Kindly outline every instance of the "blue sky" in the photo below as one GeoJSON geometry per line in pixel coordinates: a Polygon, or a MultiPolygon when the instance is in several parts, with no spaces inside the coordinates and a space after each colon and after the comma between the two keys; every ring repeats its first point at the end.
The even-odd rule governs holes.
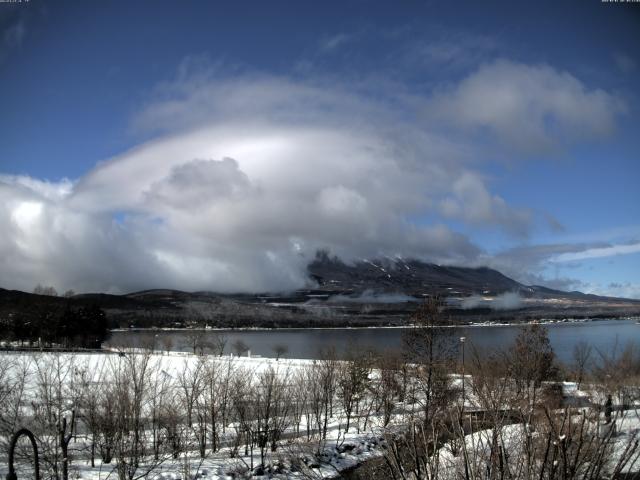
{"type": "Polygon", "coordinates": [[[523,282],[640,298],[639,138],[640,7],[596,2],[324,2],[31,2],[0,5],[0,191],[4,206],[0,218],[8,235],[0,242],[1,286],[28,290],[39,281],[61,289],[116,291],[165,286],[187,289],[249,290],[294,288],[304,282],[304,264],[317,248],[328,248],[346,258],[403,255],[444,263],[493,266],[523,282]]]}

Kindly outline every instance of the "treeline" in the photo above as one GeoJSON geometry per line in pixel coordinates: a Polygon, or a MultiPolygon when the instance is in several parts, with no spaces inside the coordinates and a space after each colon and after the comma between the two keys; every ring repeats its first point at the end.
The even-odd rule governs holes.
{"type": "Polygon", "coordinates": [[[14,344],[44,347],[63,347],[100,348],[103,341],[107,338],[109,331],[109,325],[104,311],[96,305],[74,306],[69,300],[62,303],[35,303],[6,314],[0,319],[0,339],[14,344]]]}
{"type": "Polygon", "coordinates": [[[109,318],[112,327],[121,329],[132,328],[148,329],[153,328],[201,328],[210,327],[220,329],[259,328],[263,329],[292,328],[343,328],[393,326],[406,326],[406,317],[388,317],[384,319],[368,317],[347,317],[325,318],[302,316],[295,318],[279,318],[274,313],[273,318],[258,318],[247,315],[239,316],[223,315],[206,320],[196,316],[186,315],[180,312],[169,314],[162,312],[119,312],[109,311],[109,318]]]}

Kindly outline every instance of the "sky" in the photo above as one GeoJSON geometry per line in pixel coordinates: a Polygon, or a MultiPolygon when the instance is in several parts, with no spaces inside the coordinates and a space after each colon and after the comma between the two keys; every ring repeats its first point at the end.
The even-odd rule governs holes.
{"type": "Polygon", "coordinates": [[[0,3],[0,287],[31,291],[36,284],[52,285],[59,291],[122,293],[151,288],[221,291],[285,291],[306,286],[306,266],[320,248],[349,261],[367,258],[416,258],[440,264],[493,267],[523,283],[640,299],[640,139],[637,134],[640,115],[640,4],[592,1],[514,2],[364,1],[170,1],[46,2],[0,3]]]}

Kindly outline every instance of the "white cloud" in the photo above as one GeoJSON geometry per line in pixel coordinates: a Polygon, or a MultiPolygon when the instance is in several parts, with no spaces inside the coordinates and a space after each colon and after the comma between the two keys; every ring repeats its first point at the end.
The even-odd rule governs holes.
{"type": "Polygon", "coordinates": [[[42,203],[31,201],[21,202],[12,212],[12,221],[22,230],[28,232],[39,219],[42,213],[43,206],[42,203]]]}
{"type": "Polygon", "coordinates": [[[240,170],[236,161],[230,158],[225,158],[219,161],[213,160],[193,160],[173,167],[168,176],[151,185],[144,194],[151,210],[161,205],[172,208],[193,209],[207,208],[208,206],[224,200],[229,201],[238,201],[251,193],[251,185],[246,175],[240,170]]]}
{"type": "MultiPolygon", "coordinates": [[[[2,187],[9,197],[24,195],[27,201],[42,203],[41,220],[30,222],[26,231],[10,231],[1,247],[0,254],[11,259],[2,277],[2,284],[27,289],[40,282],[78,291],[162,287],[232,291],[289,289],[305,285],[307,264],[318,248],[327,248],[346,259],[400,253],[441,262],[459,262],[477,255],[478,250],[468,239],[440,224],[417,226],[405,220],[408,215],[424,212],[433,204],[432,196],[442,195],[456,174],[455,155],[431,157],[425,147],[431,145],[430,137],[417,130],[408,130],[377,124],[346,127],[341,103],[336,102],[325,119],[316,114],[302,122],[295,90],[289,93],[287,106],[279,103],[285,98],[269,80],[267,90],[276,92],[242,122],[237,111],[227,122],[213,109],[211,120],[193,128],[180,128],[177,134],[162,137],[102,163],[72,184],[51,185],[26,178],[3,177],[2,187]],[[283,114],[277,121],[268,118],[275,109],[283,114]]],[[[190,97],[171,109],[185,120],[181,127],[193,125],[185,110],[194,102],[190,97]]],[[[244,93],[255,98],[255,88],[265,94],[260,81],[244,93]]],[[[432,150],[439,155],[447,150],[434,141],[432,150]]],[[[11,216],[19,206],[7,203],[4,209],[11,216]]],[[[298,87],[302,97],[315,98],[305,87],[298,87]]],[[[364,101],[356,97],[346,104],[347,109],[364,101]]],[[[247,89],[241,80],[237,89],[247,89]]],[[[199,119],[206,111],[194,112],[199,119]]],[[[319,100],[328,98],[318,91],[319,100]]],[[[231,95],[241,99],[240,91],[231,95]]]]}
{"type": "Polygon", "coordinates": [[[441,201],[441,213],[447,217],[458,218],[476,225],[494,226],[498,225],[503,227],[507,230],[520,236],[526,236],[531,222],[531,214],[525,210],[517,210],[508,206],[504,199],[489,192],[479,175],[465,170],[453,183],[451,189],[451,194],[441,201]]]}
{"type": "Polygon", "coordinates": [[[411,66],[418,65],[431,66],[438,69],[458,70],[476,66],[489,56],[495,56],[501,49],[501,43],[495,38],[489,36],[472,34],[467,31],[453,31],[447,28],[440,31],[436,30],[433,37],[430,41],[424,42],[417,41],[412,37],[410,44],[405,46],[401,55],[404,61],[411,66]]]}
{"type": "Polygon", "coordinates": [[[4,31],[4,44],[7,49],[15,48],[19,47],[22,43],[26,35],[26,28],[25,24],[23,20],[19,20],[4,31]]]}
{"type": "Polygon", "coordinates": [[[18,18],[8,25],[4,30],[0,30],[0,65],[8,58],[12,51],[18,49],[22,45],[27,34],[27,29],[25,21],[23,18],[18,18]]]}
{"type": "Polygon", "coordinates": [[[596,295],[640,300],[640,284],[631,282],[612,282],[608,284],[605,284],[597,282],[584,282],[581,289],[585,293],[596,295]]]}
{"type": "MultiPolygon", "coordinates": [[[[159,287],[193,290],[244,291],[287,290],[305,285],[307,264],[318,248],[327,248],[344,259],[400,255],[444,263],[470,264],[483,261],[480,250],[467,237],[438,222],[442,215],[473,225],[487,225],[525,236],[530,222],[528,210],[515,209],[488,188],[487,183],[468,161],[472,143],[461,145],[415,122],[415,97],[364,94],[330,82],[311,82],[261,75],[223,72],[219,65],[201,67],[196,59],[182,66],[175,81],[159,86],[152,101],[133,119],[134,130],[155,133],[157,138],[103,162],[77,180],[50,183],[27,177],[0,176],[0,257],[5,259],[0,277],[1,286],[31,290],[36,283],[55,285],[57,289],[120,291],[159,287]],[[433,219],[428,223],[410,220],[427,216],[433,219]]],[[[440,96],[435,103],[451,113],[460,108],[459,97],[488,74],[482,69],[459,85],[452,97],[440,96]]],[[[603,92],[586,92],[576,80],[543,68],[542,76],[565,79],[586,103],[599,98],[607,115],[609,96],[603,92]]],[[[547,112],[544,100],[534,95],[524,100],[529,110],[547,112]]],[[[552,116],[571,119],[565,121],[572,129],[583,122],[554,109],[552,116]]],[[[488,116],[487,124],[500,130],[497,111],[488,116]]],[[[525,65],[499,64],[493,68],[526,70],[525,65]]],[[[509,109],[503,110],[508,120],[520,120],[509,109]]],[[[556,94],[562,96],[565,85],[560,80],[556,94]]],[[[514,92],[519,90],[521,80],[516,74],[514,92]]]]}
{"type": "Polygon", "coordinates": [[[325,37],[320,43],[320,48],[321,52],[329,52],[334,50],[342,46],[347,43],[352,39],[353,35],[344,33],[339,33],[334,35],[325,37]]]}
{"type": "MultiPolygon", "coordinates": [[[[153,281],[155,275],[159,280],[168,274],[147,261],[151,258],[142,241],[116,224],[109,215],[87,213],[69,207],[65,197],[49,197],[49,189],[56,189],[55,184],[47,184],[45,189],[37,189],[42,183],[32,182],[32,188],[27,188],[14,177],[0,178],[0,223],[3,233],[0,243],[0,255],[3,259],[1,282],[3,287],[17,288],[29,290],[38,282],[60,286],[79,287],[78,291],[97,290],[105,291],[127,289],[129,285],[153,281]]],[[[63,182],[58,189],[65,190],[67,185],[63,182]]]]}
{"type": "MultiPolygon", "coordinates": [[[[607,287],[602,285],[585,282],[570,275],[572,269],[582,266],[579,261],[618,255],[632,254],[640,252],[640,245],[637,241],[629,242],[608,242],[600,240],[588,243],[564,243],[523,246],[503,251],[493,256],[482,255],[472,263],[476,265],[487,265],[526,285],[540,285],[551,288],[568,291],[577,290],[596,294],[632,298],[638,298],[632,286],[627,285],[623,289],[621,284],[613,283],[607,287]]],[[[595,235],[584,234],[585,238],[595,235]]],[[[627,229],[634,232],[634,229],[627,229]]]]}
{"type": "Polygon", "coordinates": [[[460,302],[460,308],[467,310],[477,308],[490,308],[494,310],[512,310],[520,308],[522,305],[522,300],[520,296],[517,292],[505,292],[494,297],[484,297],[477,294],[462,298],[460,302]]]}
{"type": "Polygon", "coordinates": [[[355,215],[365,215],[367,207],[367,200],[356,191],[346,188],[341,185],[324,188],[318,196],[318,202],[321,212],[329,216],[338,217],[344,216],[351,217],[355,215]]]}
{"type": "Polygon", "coordinates": [[[637,65],[635,60],[629,56],[625,54],[620,52],[616,52],[613,56],[614,62],[616,66],[621,72],[626,74],[630,73],[634,71],[637,65]]]}
{"type": "Polygon", "coordinates": [[[636,253],[640,252],[640,243],[633,243],[629,244],[613,245],[601,247],[590,248],[577,252],[569,252],[560,254],[553,257],[549,260],[556,262],[568,262],[580,260],[598,258],[636,253]]]}
{"type": "Polygon", "coordinates": [[[427,116],[434,122],[446,122],[455,128],[483,133],[488,132],[505,145],[528,152],[554,149],[577,140],[597,138],[610,133],[614,127],[616,115],[626,110],[620,99],[602,90],[589,88],[572,75],[545,65],[534,66],[501,60],[483,66],[456,86],[442,91],[431,103],[427,116]]]}

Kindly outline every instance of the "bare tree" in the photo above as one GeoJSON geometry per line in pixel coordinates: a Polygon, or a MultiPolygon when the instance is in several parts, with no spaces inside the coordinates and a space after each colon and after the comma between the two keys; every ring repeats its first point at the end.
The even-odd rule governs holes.
{"type": "Polygon", "coordinates": [[[181,393],[181,403],[186,416],[187,427],[191,428],[193,423],[193,412],[197,398],[200,394],[203,371],[203,364],[199,362],[192,366],[185,362],[182,369],[178,374],[177,382],[181,393]]]}
{"type": "Polygon", "coordinates": [[[206,388],[206,371],[207,363],[205,357],[200,356],[192,366],[186,361],[178,375],[179,397],[182,411],[186,413],[186,418],[180,416],[180,421],[183,422],[178,431],[181,436],[181,443],[183,452],[180,458],[182,472],[185,478],[193,478],[193,473],[201,464],[206,455],[207,440],[208,436],[209,410],[207,403],[206,388]],[[194,464],[191,452],[197,450],[200,459],[194,464]]]}
{"type": "Polygon", "coordinates": [[[542,382],[555,378],[558,371],[555,361],[555,356],[548,337],[548,332],[546,328],[538,324],[532,324],[521,328],[519,333],[509,351],[510,375],[515,381],[518,396],[525,404],[528,411],[526,423],[530,423],[534,405],[538,399],[538,395],[542,382]]]}
{"type": "Polygon", "coordinates": [[[219,391],[220,411],[222,426],[222,433],[226,434],[226,426],[228,423],[232,391],[232,380],[237,374],[233,358],[229,357],[225,362],[221,370],[219,391]]]}
{"type": "Polygon", "coordinates": [[[597,357],[593,366],[593,373],[604,395],[613,394],[619,403],[626,407],[634,400],[640,399],[640,393],[637,387],[640,376],[640,343],[634,343],[630,341],[623,346],[620,346],[617,341],[609,351],[597,349],[597,357]]]}
{"type": "Polygon", "coordinates": [[[342,403],[342,407],[346,420],[345,432],[348,432],[353,413],[357,413],[359,405],[368,387],[370,370],[370,362],[360,350],[357,349],[349,351],[346,360],[341,363],[338,370],[338,378],[337,382],[338,390],[338,395],[342,403]]]}
{"type": "Polygon", "coordinates": [[[382,424],[385,428],[391,420],[391,416],[396,408],[396,400],[400,400],[403,398],[402,377],[404,362],[401,355],[397,352],[388,351],[377,356],[375,362],[378,375],[372,384],[376,402],[376,412],[382,412],[382,424]]]}
{"type": "Polygon", "coordinates": [[[251,449],[251,460],[253,463],[253,438],[252,434],[253,430],[251,423],[252,419],[251,390],[252,392],[252,378],[246,375],[242,369],[238,369],[236,374],[231,378],[230,397],[233,413],[233,417],[235,433],[234,442],[231,452],[232,456],[236,455],[241,444],[244,443],[245,449],[245,456],[249,455],[249,449],[251,449]]]}
{"type": "Polygon", "coordinates": [[[233,344],[233,349],[237,356],[241,356],[248,351],[249,351],[249,347],[248,346],[245,342],[240,339],[237,339],[233,344]]]}
{"type": "Polygon", "coordinates": [[[278,361],[282,356],[288,352],[288,347],[282,344],[278,344],[273,347],[273,351],[276,357],[276,361],[278,361]]]}
{"type": "Polygon", "coordinates": [[[90,456],[91,466],[95,467],[96,448],[99,440],[101,429],[102,420],[99,413],[99,409],[101,398],[105,394],[104,384],[108,379],[103,365],[96,368],[90,369],[88,367],[81,370],[80,378],[83,386],[83,395],[81,396],[78,413],[78,418],[84,425],[90,438],[90,456]]]}
{"type": "Polygon", "coordinates": [[[42,286],[41,284],[37,284],[33,291],[34,294],[48,296],[58,296],[58,293],[54,287],[50,286],[42,286]]]}
{"type": "Polygon", "coordinates": [[[209,439],[213,453],[218,450],[220,435],[221,407],[221,382],[222,372],[216,360],[208,359],[204,365],[202,391],[202,408],[206,410],[210,429],[209,435],[209,439]]]}
{"type": "Polygon", "coordinates": [[[118,411],[118,392],[112,382],[105,383],[100,395],[96,415],[96,435],[101,458],[104,464],[111,464],[116,446],[116,439],[118,435],[119,421],[117,417],[118,411]]]}
{"type": "Polygon", "coordinates": [[[0,448],[4,451],[8,451],[8,442],[14,433],[21,428],[25,421],[25,411],[23,407],[26,402],[27,390],[32,362],[31,357],[25,356],[14,358],[8,354],[2,353],[0,356],[0,448]]]}
{"type": "Polygon", "coordinates": [[[193,386],[195,399],[194,408],[194,422],[192,426],[192,431],[197,443],[198,451],[200,458],[204,459],[206,455],[207,443],[209,436],[209,427],[212,420],[210,416],[211,411],[210,406],[210,397],[207,393],[207,372],[209,364],[204,357],[199,357],[198,362],[199,382],[193,386]]]}
{"type": "Polygon", "coordinates": [[[307,440],[310,440],[310,427],[311,425],[309,413],[308,396],[307,373],[306,369],[300,369],[294,373],[291,385],[289,391],[291,399],[291,407],[292,421],[295,427],[296,436],[300,437],[300,426],[303,416],[306,416],[306,430],[307,440]]]}
{"type": "Polygon", "coordinates": [[[218,356],[223,356],[225,348],[228,340],[226,336],[222,333],[216,332],[211,340],[212,349],[214,353],[218,356]]]}
{"type": "Polygon", "coordinates": [[[306,369],[306,380],[308,391],[308,418],[307,423],[313,425],[318,434],[318,443],[317,447],[318,453],[324,447],[327,435],[328,422],[333,413],[333,403],[336,392],[339,362],[334,348],[330,348],[320,353],[321,359],[313,362],[313,364],[306,369]]]}
{"type": "Polygon", "coordinates": [[[150,351],[143,354],[129,353],[123,356],[119,356],[112,364],[112,374],[115,397],[115,426],[114,453],[116,460],[116,471],[120,480],[134,480],[140,478],[144,478],[154,471],[164,459],[159,460],[146,456],[145,443],[144,419],[143,414],[149,394],[150,351]]]}
{"type": "Polygon", "coordinates": [[[185,441],[187,428],[184,424],[184,418],[179,398],[177,393],[170,392],[166,403],[161,406],[160,419],[159,423],[160,427],[163,432],[162,436],[166,445],[164,451],[174,459],[177,459],[185,451],[186,447],[185,441]]]}
{"type": "Polygon", "coordinates": [[[281,377],[273,368],[269,367],[260,374],[257,383],[252,389],[254,420],[250,424],[251,433],[260,450],[260,463],[259,470],[255,472],[260,475],[265,473],[265,461],[267,450],[276,451],[278,441],[289,423],[288,413],[289,409],[289,403],[286,397],[286,384],[288,376],[288,371],[281,377]]]}
{"type": "Polygon", "coordinates": [[[447,406],[454,393],[448,373],[452,371],[457,352],[457,344],[451,335],[451,330],[444,328],[447,322],[442,312],[443,306],[439,298],[434,297],[425,301],[417,310],[413,317],[413,327],[406,332],[403,338],[407,363],[413,365],[409,374],[412,378],[412,388],[417,395],[415,399],[420,406],[425,427],[429,426],[433,418],[447,406]]]}
{"type": "Polygon", "coordinates": [[[194,356],[200,350],[202,350],[203,346],[203,337],[202,332],[194,331],[189,331],[185,336],[188,345],[191,349],[194,356]]]}
{"type": "Polygon", "coordinates": [[[77,389],[76,368],[75,358],[71,356],[53,355],[45,355],[35,357],[35,382],[37,393],[35,399],[32,403],[34,430],[40,441],[42,463],[51,478],[67,480],[69,463],[68,446],[71,436],[67,428],[67,417],[72,430],[75,425],[75,411],[80,401],[81,392],[77,389]]]}
{"type": "Polygon", "coordinates": [[[572,367],[574,374],[574,378],[577,384],[577,387],[580,388],[585,376],[589,369],[589,365],[591,361],[593,351],[592,346],[585,341],[579,341],[574,347],[572,354],[573,358],[572,367]]]}
{"type": "Polygon", "coordinates": [[[162,338],[162,344],[164,349],[167,353],[171,352],[173,345],[173,339],[171,335],[163,335],[162,338]]]}
{"type": "Polygon", "coordinates": [[[154,364],[149,369],[149,383],[148,387],[149,391],[148,402],[146,402],[146,416],[148,420],[148,429],[151,436],[151,444],[154,460],[159,461],[163,452],[163,444],[167,441],[166,432],[163,428],[163,421],[167,403],[172,400],[171,396],[173,384],[172,379],[168,373],[162,368],[160,364],[154,364]]]}
{"type": "Polygon", "coordinates": [[[61,447],[62,455],[62,480],[68,480],[68,475],[69,457],[68,450],[69,444],[73,436],[75,424],[75,410],[71,410],[71,419],[69,427],[67,424],[67,418],[63,417],[61,422],[59,422],[58,432],[59,438],[59,443],[61,447]]]}

